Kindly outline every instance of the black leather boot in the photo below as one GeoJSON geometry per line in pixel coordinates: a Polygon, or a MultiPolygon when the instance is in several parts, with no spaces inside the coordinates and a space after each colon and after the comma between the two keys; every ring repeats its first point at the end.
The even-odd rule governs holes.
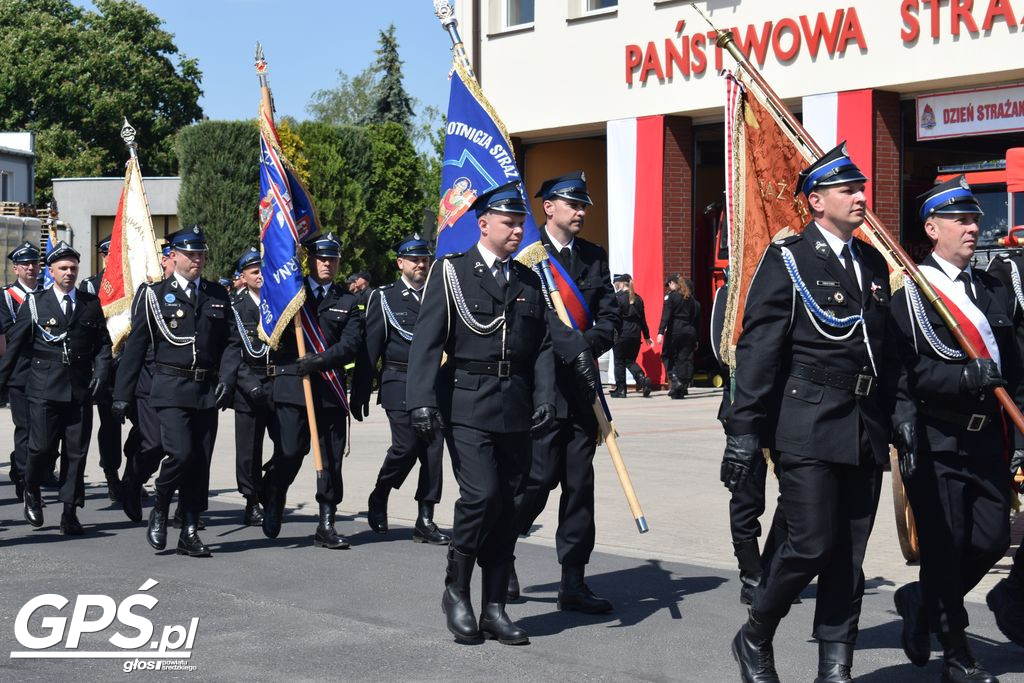
{"type": "Polygon", "coordinates": [[[1018,645],[1024,647],[1024,580],[1018,580],[1014,573],[1011,569],[1010,576],[999,581],[986,596],[986,602],[994,614],[998,628],[1007,638],[1018,645]]]}
{"type": "Polygon", "coordinates": [[[36,487],[34,491],[26,489],[24,493],[24,515],[26,520],[32,527],[37,528],[41,527],[44,522],[40,490],[36,487]]]}
{"type": "Polygon", "coordinates": [[[414,530],[413,539],[415,542],[441,545],[447,545],[451,540],[449,536],[441,532],[433,521],[433,517],[434,503],[419,503],[419,513],[414,530]]]}
{"type": "Polygon", "coordinates": [[[481,635],[471,602],[470,582],[474,566],[474,557],[461,553],[450,545],[448,553],[448,561],[445,577],[445,588],[442,598],[442,610],[446,617],[447,628],[455,637],[457,642],[476,642],[480,640],[481,635]]]}
{"type": "Polygon", "coordinates": [[[85,530],[80,523],[77,517],[77,505],[65,503],[63,513],[60,522],[60,533],[63,535],[76,536],[85,534],[85,530]]]}
{"type": "Polygon", "coordinates": [[[734,553],[737,559],[740,573],[740,604],[751,605],[753,600],[754,593],[760,581],[762,573],[761,558],[757,538],[734,543],[734,553]]]}
{"type": "MultiPolygon", "coordinates": [[[[184,520],[183,512],[179,501],[174,514],[172,523],[174,528],[177,529],[183,528],[184,520]]],[[[198,520],[197,525],[197,530],[205,530],[206,526],[202,519],[197,517],[198,520]]]]}
{"type": "Polygon", "coordinates": [[[121,481],[121,501],[123,510],[128,518],[134,522],[142,522],[142,483],[135,480],[130,471],[126,469],[125,477],[121,481]]]}
{"type": "Polygon", "coordinates": [[[557,601],[558,610],[567,611],[576,611],[591,614],[607,613],[613,611],[613,606],[611,602],[594,594],[584,582],[584,565],[563,565],[557,601]]]}
{"type": "Polygon", "coordinates": [[[615,388],[610,392],[609,396],[612,398],[623,398],[627,397],[626,388],[625,384],[616,384],[615,388]]]}
{"type": "Polygon", "coordinates": [[[779,683],[779,678],[775,668],[772,641],[779,621],[768,619],[751,608],[746,624],[741,628],[733,639],[732,648],[733,657],[740,666],[741,680],[745,683],[779,683]]]}
{"type": "Polygon", "coordinates": [[[277,538],[281,529],[285,500],[284,495],[271,485],[268,485],[263,493],[263,512],[262,529],[265,536],[272,539],[277,538]]]}
{"type": "Polygon", "coordinates": [[[335,506],[328,503],[319,503],[319,519],[314,538],[314,546],[332,549],[346,549],[351,546],[344,537],[338,535],[334,527],[335,515],[335,506]]]}
{"type": "Polygon", "coordinates": [[[122,483],[118,475],[117,470],[112,470],[104,472],[108,489],[108,497],[111,502],[120,502],[122,497],[121,493],[122,483]]]}
{"type": "Polygon", "coordinates": [[[209,557],[211,554],[210,550],[203,542],[198,535],[199,523],[199,512],[183,512],[183,523],[177,546],[176,553],[179,555],[186,555],[192,557],[209,557]]]}
{"type": "Polygon", "coordinates": [[[937,635],[943,647],[944,662],[941,680],[945,683],[998,683],[998,679],[985,670],[975,659],[969,648],[965,632],[960,631],[949,633],[941,633],[937,635]]]}
{"type": "Polygon", "coordinates": [[[924,667],[929,660],[931,652],[931,641],[922,601],[919,582],[913,582],[900,587],[894,594],[894,604],[898,613],[902,619],[901,640],[902,647],[909,661],[916,666],[924,667]]]}
{"type": "Polygon", "coordinates": [[[642,392],[643,397],[647,398],[650,397],[652,390],[652,385],[650,379],[646,376],[641,376],[638,380],[638,384],[642,383],[642,387],[638,387],[642,392]]]}
{"type": "Polygon", "coordinates": [[[147,533],[147,541],[155,550],[162,551],[166,548],[169,501],[158,492],[155,498],[154,506],[150,512],[147,533]]]}
{"type": "Polygon", "coordinates": [[[480,633],[486,639],[496,639],[499,643],[507,645],[522,645],[530,643],[527,633],[513,622],[504,610],[511,565],[511,561],[499,566],[482,568],[482,610],[479,622],[480,633]]]}
{"type": "Polygon", "coordinates": [[[368,523],[372,530],[379,534],[387,534],[389,530],[387,512],[388,490],[375,487],[368,498],[368,508],[367,517],[368,523]]]}
{"type": "Polygon", "coordinates": [[[243,523],[247,526],[261,526],[263,521],[263,512],[257,497],[246,497],[246,504],[243,517],[243,523]]]}
{"type": "Polygon", "coordinates": [[[831,642],[819,641],[819,654],[818,675],[813,683],[843,683],[854,680],[851,675],[854,645],[850,643],[831,642]]]}
{"type": "Polygon", "coordinates": [[[520,585],[513,560],[510,564],[509,579],[506,596],[507,602],[513,602],[519,599],[521,594],[520,585]]]}

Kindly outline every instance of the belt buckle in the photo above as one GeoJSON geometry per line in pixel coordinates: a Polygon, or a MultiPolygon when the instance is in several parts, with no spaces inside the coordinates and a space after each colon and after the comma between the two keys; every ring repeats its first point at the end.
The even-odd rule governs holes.
{"type": "Polygon", "coordinates": [[[874,376],[859,374],[856,377],[856,382],[854,392],[856,396],[865,397],[869,395],[873,388],[874,380],[875,380],[874,376]]]}
{"type": "Polygon", "coordinates": [[[968,422],[966,429],[971,432],[977,432],[984,428],[987,421],[987,416],[980,414],[972,414],[968,422]]]}
{"type": "Polygon", "coordinates": [[[268,364],[265,370],[266,376],[271,377],[276,376],[276,366],[272,364],[268,364]]]}
{"type": "Polygon", "coordinates": [[[207,370],[202,368],[198,368],[193,371],[194,373],[195,381],[200,382],[204,381],[206,378],[207,370]]]}
{"type": "Polygon", "coordinates": [[[500,378],[506,378],[510,376],[510,361],[506,360],[498,361],[498,367],[497,376],[500,378]]]}

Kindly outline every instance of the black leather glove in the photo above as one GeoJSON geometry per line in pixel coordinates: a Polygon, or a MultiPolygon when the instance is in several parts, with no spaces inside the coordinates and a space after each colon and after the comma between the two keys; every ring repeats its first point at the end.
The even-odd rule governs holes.
{"type": "Polygon", "coordinates": [[[413,429],[419,438],[431,443],[438,433],[443,427],[443,422],[439,409],[432,407],[419,407],[412,410],[410,414],[411,422],[413,429]]]}
{"type": "Polygon", "coordinates": [[[232,389],[225,383],[218,383],[215,389],[215,406],[222,411],[227,409],[232,404],[233,393],[232,389]]]}
{"type": "Polygon", "coordinates": [[[893,437],[897,450],[900,475],[905,484],[913,478],[917,463],[917,448],[916,427],[914,422],[908,421],[899,423],[896,427],[893,437]]]}
{"type": "Polygon", "coordinates": [[[1006,386],[1006,382],[1001,377],[996,363],[991,359],[978,358],[969,360],[962,370],[959,386],[961,393],[975,393],[985,388],[1006,386]]]}
{"type": "Polygon", "coordinates": [[[264,389],[262,385],[257,384],[247,392],[250,403],[255,406],[270,408],[271,406],[271,397],[264,389]]]}
{"type": "Polygon", "coordinates": [[[1013,451],[1010,460],[1010,469],[1011,477],[1015,477],[1018,471],[1019,470],[1024,469],[1024,449],[1017,449],[1013,451]]]}
{"type": "Polygon", "coordinates": [[[554,425],[556,415],[554,406],[547,403],[543,403],[536,408],[531,417],[531,426],[530,431],[532,435],[537,436],[541,435],[549,431],[554,425]]]}
{"type": "Polygon", "coordinates": [[[126,416],[130,409],[130,403],[125,401],[113,400],[111,407],[111,414],[120,424],[124,424],[126,416]]]}
{"type": "Polygon", "coordinates": [[[93,377],[90,381],[88,387],[91,396],[94,400],[103,390],[103,385],[98,377],[93,377]]]}
{"type": "Polygon", "coordinates": [[[743,435],[726,435],[726,445],[721,466],[720,478],[723,483],[734,494],[742,485],[752,469],[756,458],[761,457],[760,440],[757,435],[747,434],[743,435]]]}
{"type": "Polygon", "coordinates": [[[368,416],[369,409],[369,405],[368,401],[350,401],[349,406],[351,415],[357,422],[361,422],[364,418],[368,416]]]}
{"type": "Polygon", "coordinates": [[[307,354],[298,359],[297,364],[297,373],[301,376],[307,375],[324,370],[326,366],[326,361],[321,354],[307,354]]]}
{"type": "Polygon", "coordinates": [[[599,382],[599,376],[596,363],[593,356],[589,350],[581,353],[577,357],[573,362],[573,367],[575,374],[576,385],[585,400],[588,404],[592,404],[596,397],[596,393],[599,382]]]}

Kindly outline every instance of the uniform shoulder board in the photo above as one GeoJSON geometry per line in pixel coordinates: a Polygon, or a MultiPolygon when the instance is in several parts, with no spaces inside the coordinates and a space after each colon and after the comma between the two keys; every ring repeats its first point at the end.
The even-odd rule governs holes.
{"type": "Polygon", "coordinates": [[[664,296],[664,300],[667,301],[668,301],[670,296],[671,295],[667,294],[664,296]]]}
{"type": "Polygon", "coordinates": [[[444,259],[451,259],[460,258],[464,256],[466,252],[451,252],[443,255],[441,258],[444,259]]]}
{"type": "Polygon", "coordinates": [[[396,282],[394,282],[379,286],[377,289],[381,291],[383,291],[391,288],[395,286],[396,282]]]}
{"type": "Polygon", "coordinates": [[[772,242],[773,245],[782,246],[789,246],[803,239],[802,233],[777,239],[772,242]]]}

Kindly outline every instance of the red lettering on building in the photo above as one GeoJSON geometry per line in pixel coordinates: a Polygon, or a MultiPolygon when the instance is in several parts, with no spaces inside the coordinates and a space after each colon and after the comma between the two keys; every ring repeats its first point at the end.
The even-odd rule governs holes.
{"type": "Polygon", "coordinates": [[[1008,0],[990,0],[982,26],[982,30],[989,31],[993,26],[994,22],[997,17],[1002,17],[1008,26],[1016,26],[1016,20],[1015,16],[1008,0]]]}
{"type": "Polygon", "coordinates": [[[920,34],[920,25],[917,14],[920,8],[918,0],[903,0],[900,12],[905,27],[901,31],[900,36],[903,43],[907,43],[916,41],[920,34]]]}
{"type": "Polygon", "coordinates": [[[823,40],[830,57],[835,54],[836,39],[843,16],[843,10],[836,10],[831,26],[827,22],[824,13],[818,13],[813,29],[809,25],[808,16],[801,16],[800,21],[809,53],[812,59],[816,58],[823,40]]]}
{"type": "Polygon", "coordinates": [[[787,62],[795,58],[799,52],[801,47],[801,38],[800,29],[796,21],[792,19],[786,18],[776,23],[772,36],[772,48],[778,59],[782,62],[787,62]],[[787,49],[783,47],[783,34],[788,30],[789,34],[790,45],[787,49]]]}
{"type": "Polygon", "coordinates": [[[856,41],[858,48],[862,51],[867,51],[867,46],[859,20],[856,9],[851,7],[845,12],[843,28],[838,40],[839,50],[840,55],[844,54],[850,41],[856,41]]]}
{"type": "Polygon", "coordinates": [[[959,36],[962,22],[970,34],[978,34],[978,29],[971,13],[974,4],[974,0],[950,0],[951,31],[953,36],[959,36]]]}

